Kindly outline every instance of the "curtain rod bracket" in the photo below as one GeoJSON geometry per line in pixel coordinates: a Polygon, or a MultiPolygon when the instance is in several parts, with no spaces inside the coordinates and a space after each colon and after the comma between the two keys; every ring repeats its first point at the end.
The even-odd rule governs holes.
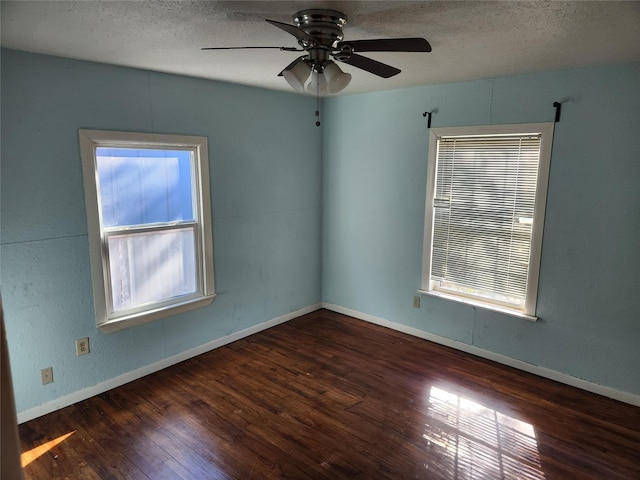
{"type": "Polygon", "coordinates": [[[425,112],[423,113],[423,117],[427,117],[428,115],[427,122],[427,128],[430,129],[431,127],[431,123],[432,115],[433,111],[429,112],[425,112]]]}
{"type": "Polygon", "coordinates": [[[555,115],[555,123],[557,123],[560,121],[561,109],[562,105],[561,103],[556,101],[557,102],[553,102],[553,108],[554,106],[556,110],[555,115]]]}

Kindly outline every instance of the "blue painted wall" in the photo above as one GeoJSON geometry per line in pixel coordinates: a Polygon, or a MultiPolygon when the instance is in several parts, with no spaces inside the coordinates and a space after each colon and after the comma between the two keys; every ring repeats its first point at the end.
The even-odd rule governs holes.
{"type": "Polygon", "coordinates": [[[323,301],[402,324],[621,391],[640,394],[640,198],[640,64],[622,66],[581,69],[340,97],[325,101],[323,152],[323,301]],[[428,139],[423,111],[435,109],[432,126],[453,126],[553,121],[553,101],[563,101],[561,122],[556,125],[550,177],[537,309],[540,320],[535,323],[431,297],[422,297],[422,309],[413,309],[412,299],[420,285],[428,139]]]}
{"type": "Polygon", "coordinates": [[[18,412],[22,411],[156,362],[208,342],[321,301],[321,132],[314,124],[314,102],[312,98],[196,79],[4,50],[2,54],[1,88],[1,204],[2,208],[1,261],[2,292],[18,412]],[[78,136],[78,128],[200,135],[208,137],[209,144],[217,298],[209,307],[113,334],[98,333],[94,319],[86,219],[78,136]],[[89,336],[91,355],[75,357],[74,339],[89,336]],[[40,368],[54,367],[54,384],[41,386],[40,368]]]}
{"type": "Polygon", "coordinates": [[[0,274],[18,411],[23,411],[268,320],[323,301],[379,317],[626,392],[640,394],[640,296],[637,292],[640,274],[640,65],[573,70],[325,99],[322,130],[313,125],[313,98],[209,81],[2,50],[1,238],[0,274]],[[95,329],[82,179],[77,130],[85,128],[205,135],[209,140],[217,288],[219,295],[210,307],[113,334],[102,334],[95,329]],[[536,122],[553,120],[553,101],[564,100],[562,119],[556,127],[542,259],[537,324],[429,297],[422,297],[422,309],[412,309],[412,299],[420,284],[428,138],[422,111],[434,109],[433,126],[536,122]],[[90,336],[92,354],[75,358],[74,338],[90,336]],[[40,386],[40,368],[54,366],[54,384],[40,386]]]}

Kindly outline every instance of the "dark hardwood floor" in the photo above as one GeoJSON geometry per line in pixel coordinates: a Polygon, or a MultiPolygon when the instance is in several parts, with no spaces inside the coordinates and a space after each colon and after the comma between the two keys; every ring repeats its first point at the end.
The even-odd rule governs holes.
{"type": "Polygon", "coordinates": [[[640,479],[640,409],[512,369],[397,332],[322,309],[79,403],[19,426],[26,479],[329,479],[588,479],[640,479]]]}

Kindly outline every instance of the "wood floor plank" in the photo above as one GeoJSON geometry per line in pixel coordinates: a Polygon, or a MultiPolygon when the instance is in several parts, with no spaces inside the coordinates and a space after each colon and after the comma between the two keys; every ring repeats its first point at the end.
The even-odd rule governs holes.
{"type": "Polygon", "coordinates": [[[108,392],[18,426],[23,452],[60,440],[25,467],[25,479],[261,479],[339,480],[344,479],[522,479],[526,480],[581,479],[640,479],[640,409],[397,332],[325,310],[320,310],[181,363],[108,392]]]}

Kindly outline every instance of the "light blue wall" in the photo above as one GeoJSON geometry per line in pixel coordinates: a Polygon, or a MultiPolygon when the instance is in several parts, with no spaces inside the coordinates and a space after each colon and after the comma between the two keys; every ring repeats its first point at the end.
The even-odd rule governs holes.
{"type": "Polygon", "coordinates": [[[1,78],[1,170],[1,267],[2,293],[18,411],[23,411],[169,357],[208,342],[321,301],[321,133],[314,123],[314,100],[307,97],[202,80],[3,50],[1,78]],[[86,221],[78,136],[78,128],[203,135],[209,140],[217,298],[210,307],[113,334],[98,333],[94,319],[86,221]],[[75,357],[74,339],[89,336],[91,355],[75,357]],[[39,369],[53,365],[55,383],[42,387],[39,369]]]}
{"type": "Polygon", "coordinates": [[[3,50],[1,78],[1,282],[18,411],[23,411],[265,321],[322,301],[376,316],[623,391],[640,394],[640,294],[640,89],[640,65],[575,70],[340,97],[324,101],[322,130],[314,126],[312,98],[221,83],[3,50]],[[202,135],[209,137],[217,288],[219,296],[210,307],[113,334],[102,334],[95,329],[77,129],[87,128],[202,135]],[[424,296],[421,310],[411,308],[420,280],[428,137],[422,111],[434,109],[433,126],[551,121],[555,100],[564,100],[562,119],[556,127],[543,250],[537,324],[424,296]],[[75,357],[74,338],[90,336],[92,354],[75,357]],[[40,386],[40,368],[54,366],[54,384],[40,386]]]}
{"type": "Polygon", "coordinates": [[[402,324],[621,391],[640,394],[640,78],[640,64],[624,66],[581,69],[340,97],[325,101],[323,152],[323,301],[402,324]],[[422,309],[412,309],[412,299],[420,285],[428,139],[424,111],[435,109],[432,126],[450,126],[553,121],[553,101],[563,101],[561,122],[556,125],[549,187],[537,310],[540,320],[535,323],[431,297],[422,297],[422,309]]]}

